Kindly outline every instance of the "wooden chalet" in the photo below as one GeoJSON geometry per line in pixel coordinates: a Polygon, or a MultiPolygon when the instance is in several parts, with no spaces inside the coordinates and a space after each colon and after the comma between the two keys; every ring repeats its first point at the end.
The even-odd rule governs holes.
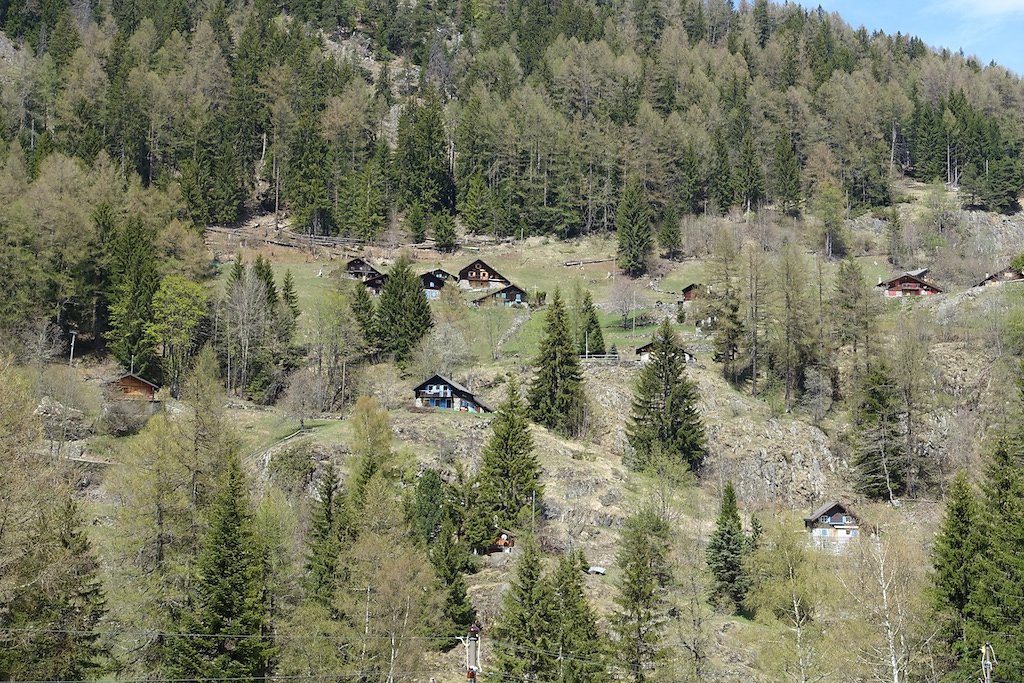
{"type": "Polygon", "coordinates": [[[373,296],[379,296],[388,278],[388,274],[379,274],[363,281],[364,286],[366,287],[373,296]]]}
{"type": "Polygon", "coordinates": [[[458,277],[460,286],[472,290],[482,290],[507,287],[512,283],[482,260],[477,259],[459,271],[458,277]]]}
{"type": "Polygon", "coordinates": [[[442,280],[446,282],[459,280],[457,276],[441,268],[437,268],[429,271],[429,273],[442,280]]]}
{"type": "Polygon", "coordinates": [[[804,518],[805,528],[809,535],[811,542],[818,547],[835,551],[842,549],[844,544],[859,536],[859,524],[856,516],[842,503],[831,501],[821,506],[804,518]]]}
{"type": "MultiPolygon", "coordinates": [[[[654,341],[645,344],[637,348],[635,353],[638,357],[638,362],[642,364],[647,363],[651,359],[654,346],[654,341]]],[[[680,349],[683,355],[686,364],[696,364],[696,359],[694,355],[685,349],[680,349]]]]}
{"type": "Polygon", "coordinates": [[[440,290],[445,286],[446,280],[436,275],[434,271],[421,274],[420,279],[427,299],[432,300],[436,300],[440,298],[440,290]]]}
{"type": "Polygon", "coordinates": [[[347,276],[365,281],[382,274],[365,259],[360,257],[356,257],[348,261],[345,268],[347,276]]]}
{"type": "Polygon", "coordinates": [[[156,395],[161,387],[132,373],[128,373],[109,382],[107,388],[111,398],[119,400],[135,400],[152,402],[157,400],[156,395]]]}
{"type": "Polygon", "coordinates": [[[690,302],[703,297],[706,292],[706,286],[696,283],[691,283],[682,289],[681,296],[682,294],[682,301],[686,302],[690,302]]]}
{"type": "Polygon", "coordinates": [[[929,269],[920,269],[912,271],[907,271],[887,281],[880,281],[876,287],[883,288],[885,297],[892,298],[914,296],[925,296],[943,293],[943,290],[933,283],[924,279],[929,269]]]}
{"type": "Polygon", "coordinates": [[[453,381],[439,375],[434,375],[414,389],[416,407],[447,409],[475,413],[488,413],[493,412],[491,408],[465,387],[453,381]]]}
{"type": "Polygon", "coordinates": [[[1009,282],[1017,282],[1024,281],[1024,272],[1008,266],[1007,268],[998,272],[990,274],[986,274],[985,278],[975,285],[977,287],[982,287],[996,285],[1009,282]]]}
{"type": "Polygon", "coordinates": [[[518,286],[511,284],[497,291],[489,293],[473,301],[473,305],[479,305],[490,302],[496,303],[507,306],[518,305],[526,305],[528,302],[528,296],[526,292],[518,286]]]}
{"type": "Polygon", "coordinates": [[[502,528],[488,549],[488,552],[499,552],[510,553],[515,545],[515,538],[512,532],[502,528]]]}

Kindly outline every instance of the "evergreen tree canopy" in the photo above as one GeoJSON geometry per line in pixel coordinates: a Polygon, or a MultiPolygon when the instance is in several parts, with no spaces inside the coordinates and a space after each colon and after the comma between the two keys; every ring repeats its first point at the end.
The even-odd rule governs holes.
{"type": "Polygon", "coordinates": [[[407,359],[421,339],[433,325],[431,310],[423,291],[421,279],[412,271],[410,258],[402,255],[388,274],[388,278],[382,289],[377,307],[374,329],[381,351],[395,355],[396,360],[401,362],[407,359]]]}
{"type": "Polygon", "coordinates": [[[698,396],[696,385],[686,377],[684,353],[669,322],[666,318],[654,336],[650,359],[642,369],[636,386],[630,420],[627,426],[627,437],[634,454],[629,461],[631,467],[639,471],[657,472],[664,466],[682,465],[694,470],[701,462],[705,449],[705,435],[703,422],[697,407],[698,396]]]}
{"type": "Polygon", "coordinates": [[[550,582],[543,577],[540,550],[535,538],[527,538],[516,546],[520,555],[511,587],[504,595],[492,632],[496,643],[494,650],[494,668],[504,676],[525,680],[549,680],[556,669],[556,652],[552,627],[557,621],[557,606],[550,582]]]}
{"type": "Polygon", "coordinates": [[[747,537],[744,533],[738,511],[735,490],[730,480],[725,486],[715,530],[706,549],[706,559],[714,581],[712,595],[718,601],[728,603],[733,610],[741,610],[748,585],[744,565],[745,559],[750,550],[750,545],[747,537]]]}
{"type": "Polygon", "coordinates": [[[586,290],[576,312],[579,334],[578,349],[579,355],[600,355],[605,353],[603,334],[597,310],[593,302],[591,291],[586,290]]]}
{"type": "Polygon", "coordinates": [[[535,362],[537,370],[528,393],[530,417],[540,424],[568,435],[577,435],[583,424],[585,402],[579,358],[576,352],[577,346],[570,334],[565,309],[560,293],[557,288],[546,313],[545,330],[535,362]]]}
{"type": "Polygon", "coordinates": [[[909,464],[906,454],[906,447],[900,415],[902,410],[902,404],[895,378],[888,364],[883,360],[874,362],[864,376],[855,413],[858,439],[856,456],[854,462],[857,473],[857,485],[859,490],[872,498],[892,501],[905,492],[909,464]]]}
{"type": "Polygon", "coordinates": [[[645,191],[638,179],[634,175],[626,183],[616,211],[615,222],[617,237],[617,264],[629,277],[637,277],[647,272],[652,245],[651,213],[645,191]]]}
{"type": "Polygon", "coordinates": [[[314,509],[307,538],[307,552],[305,563],[306,597],[326,607],[332,604],[336,587],[338,557],[341,549],[339,524],[341,515],[339,491],[339,480],[333,465],[329,463],[324,471],[318,490],[318,500],[314,509]]]}

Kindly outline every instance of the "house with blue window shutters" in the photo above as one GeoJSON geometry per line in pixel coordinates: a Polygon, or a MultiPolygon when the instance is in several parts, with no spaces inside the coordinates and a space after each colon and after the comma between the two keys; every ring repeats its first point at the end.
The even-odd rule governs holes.
{"type": "Polygon", "coordinates": [[[435,375],[414,388],[415,400],[415,406],[419,408],[433,408],[475,413],[488,413],[493,412],[491,407],[478,398],[465,387],[440,375],[435,375]]]}
{"type": "Polygon", "coordinates": [[[506,306],[521,305],[526,305],[528,302],[528,295],[523,289],[515,285],[509,285],[497,291],[485,295],[473,301],[473,304],[478,306],[487,303],[495,303],[506,306]]]}
{"type": "Polygon", "coordinates": [[[857,517],[842,503],[832,501],[823,505],[804,518],[805,528],[809,534],[811,543],[816,547],[836,552],[841,551],[848,542],[858,537],[860,533],[857,517]]]}

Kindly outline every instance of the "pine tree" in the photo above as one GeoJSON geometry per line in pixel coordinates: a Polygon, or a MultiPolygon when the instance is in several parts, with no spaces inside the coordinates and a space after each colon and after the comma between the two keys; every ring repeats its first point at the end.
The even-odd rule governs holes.
{"type": "Polygon", "coordinates": [[[355,200],[352,208],[355,226],[355,235],[361,240],[372,241],[378,238],[385,230],[388,220],[388,206],[386,192],[386,171],[376,157],[372,157],[367,162],[362,172],[353,177],[351,195],[355,200]]]}
{"type": "Polygon", "coordinates": [[[578,351],[579,355],[601,355],[605,353],[604,339],[598,314],[590,291],[586,290],[580,303],[577,313],[578,327],[579,325],[578,351]]]}
{"type": "Polygon", "coordinates": [[[317,504],[314,509],[307,538],[307,552],[305,562],[305,588],[307,598],[325,607],[332,605],[336,588],[338,559],[341,549],[339,529],[340,513],[339,480],[333,465],[328,463],[319,486],[317,504]]]}
{"type": "Polygon", "coordinates": [[[744,136],[741,142],[738,162],[735,168],[734,183],[736,192],[742,204],[747,211],[756,210],[764,198],[765,190],[764,176],[760,156],[757,151],[752,134],[748,131],[744,136]]]}
{"type": "Polygon", "coordinates": [[[615,221],[617,236],[617,264],[629,277],[637,277],[647,272],[650,255],[652,249],[651,214],[645,191],[636,177],[632,176],[627,180],[617,208],[615,221]]]}
{"type": "Polygon", "coordinates": [[[440,531],[440,527],[445,517],[444,483],[436,470],[427,468],[417,480],[415,491],[409,513],[410,523],[416,538],[424,544],[430,544],[440,531]]]}
{"type": "Polygon", "coordinates": [[[376,334],[375,316],[377,308],[366,286],[362,283],[355,283],[351,304],[352,312],[363,340],[363,345],[368,349],[376,348],[378,340],[376,334]]]}
{"type": "Polygon", "coordinates": [[[692,143],[688,143],[685,147],[681,156],[678,178],[679,200],[684,211],[690,214],[697,214],[700,210],[703,191],[698,155],[692,143]]]}
{"type": "Polygon", "coordinates": [[[629,680],[638,683],[648,680],[648,670],[667,655],[662,643],[668,605],[668,588],[672,580],[671,567],[669,563],[669,544],[670,528],[663,516],[651,509],[645,509],[626,519],[616,560],[622,572],[615,603],[616,607],[611,619],[612,628],[618,637],[618,660],[628,672],[629,680]]]}
{"type": "Polygon", "coordinates": [[[210,526],[204,547],[197,562],[191,606],[180,615],[181,630],[185,633],[211,634],[206,637],[185,637],[173,639],[173,676],[181,678],[225,678],[238,679],[259,678],[267,675],[274,650],[268,631],[268,619],[262,599],[262,564],[257,553],[247,487],[238,456],[230,453],[222,484],[210,508],[210,526]]]}
{"type": "Polygon", "coordinates": [[[670,207],[665,213],[659,226],[657,236],[658,244],[664,257],[670,259],[676,259],[680,254],[682,244],[679,219],[674,209],[670,207]]]}
{"type": "Polygon", "coordinates": [[[294,279],[289,269],[287,269],[283,279],[281,293],[281,299],[294,320],[300,315],[300,311],[297,292],[295,286],[294,279]]]}
{"type": "Polygon", "coordinates": [[[154,236],[138,217],[132,216],[120,228],[113,244],[112,278],[113,288],[110,309],[110,328],[106,335],[112,352],[125,367],[133,367],[137,373],[144,373],[152,359],[152,350],[146,339],[146,324],[150,321],[152,301],[159,285],[155,259],[154,236]]]}
{"type": "Polygon", "coordinates": [[[708,174],[708,191],[709,197],[714,203],[716,209],[721,212],[726,211],[733,203],[735,195],[728,148],[724,132],[720,129],[716,129],[713,135],[712,144],[711,170],[708,174]]]}
{"type": "Polygon", "coordinates": [[[1024,528],[1006,521],[1020,518],[1024,511],[1024,448],[1020,431],[999,438],[986,465],[980,500],[982,551],[976,556],[977,580],[969,598],[966,651],[971,654],[962,664],[962,672],[977,673],[975,654],[983,643],[990,642],[999,660],[998,679],[1018,683],[1023,680],[1024,664],[1024,596],[1019,588],[1024,582],[1024,528]]]}
{"type": "Polygon", "coordinates": [[[753,19],[758,46],[764,48],[768,43],[771,33],[771,19],[769,13],[769,4],[768,0],[755,0],[753,12],[753,19]]]}
{"type": "Polygon", "coordinates": [[[943,620],[941,635],[949,650],[950,659],[955,663],[969,657],[973,659],[973,649],[967,647],[967,626],[971,617],[969,607],[978,583],[978,558],[982,556],[983,549],[980,535],[981,517],[978,505],[965,474],[962,470],[956,475],[949,490],[944,517],[933,547],[932,556],[934,571],[932,579],[934,589],[932,594],[934,607],[943,620]]]}
{"type": "Polygon", "coordinates": [[[5,602],[0,620],[0,678],[7,680],[88,680],[96,677],[108,653],[97,629],[106,612],[106,601],[99,577],[99,564],[83,529],[74,499],[67,495],[55,509],[41,516],[37,528],[30,536],[30,545],[23,561],[7,568],[21,575],[21,587],[10,602],[5,602]]]}
{"type": "Polygon", "coordinates": [[[276,310],[278,302],[278,294],[272,267],[267,259],[261,254],[257,256],[251,267],[253,275],[263,283],[264,289],[266,296],[267,310],[272,311],[276,310]]]}
{"type": "Polygon", "coordinates": [[[527,538],[516,546],[520,554],[511,588],[505,593],[492,631],[496,644],[494,648],[494,666],[497,672],[508,678],[540,681],[549,680],[556,668],[555,661],[557,654],[552,648],[553,642],[552,626],[555,621],[556,607],[550,583],[543,577],[539,547],[535,539],[527,538]]]}
{"type": "Polygon", "coordinates": [[[450,517],[446,515],[438,533],[436,541],[430,549],[430,558],[439,580],[443,586],[445,597],[443,610],[452,638],[448,645],[454,646],[458,636],[465,634],[469,626],[473,624],[475,619],[475,612],[467,594],[467,588],[463,573],[468,564],[468,553],[466,547],[456,539],[456,528],[450,517]]]}
{"type": "Polygon", "coordinates": [[[798,215],[800,206],[801,194],[801,185],[799,161],[788,133],[780,133],[775,146],[775,158],[773,168],[773,193],[781,211],[790,215],[798,215]]]}
{"type": "Polygon", "coordinates": [[[430,306],[423,292],[421,279],[412,272],[410,259],[403,255],[396,263],[382,289],[376,315],[375,328],[382,352],[393,354],[398,363],[405,361],[433,324],[430,306]]]}
{"type": "Polygon", "coordinates": [[[627,438],[634,453],[628,464],[635,470],[656,473],[662,472],[662,468],[682,465],[694,470],[701,463],[705,449],[705,435],[703,422],[697,408],[698,396],[696,386],[685,374],[685,357],[670,323],[666,318],[654,336],[651,358],[642,369],[636,386],[630,420],[627,426],[627,438]]]}
{"type": "Polygon", "coordinates": [[[492,434],[484,449],[480,471],[478,475],[479,488],[475,514],[487,524],[475,532],[478,537],[470,540],[476,545],[483,545],[494,538],[494,533],[503,528],[519,526],[522,516],[531,508],[532,502],[542,494],[542,487],[539,482],[540,467],[536,457],[525,406],[520,396],[517,382],[514,378],[509,381],[506,397],[491,424],[492,434]]]}
{"type": "Polygon", "coordinates": [[[54,61],[54,65],[58,71],[62,70],[70,61],[75,52],[81,44],[81,40],[77,26],[70,12],[65,9],[60,14],[49,38],[48,51],[54,61]]]}
{"type": "Polygon", "coordinates": [[[460,208],[460,213],[467,232],[471,234],[486,234],[490,232],[488,219],[490,199],[488,187],[481,174],[475,173],[470,177],[465,196],[460,208]]]}
{"type": "Polygon", "coordinates": [[[458,247],[458,240],[454,220],[452,216],[444,210],[433,217],[432,231],[436,250],[444,252],[452,252],[458,247]]]}
{"type": "Polygon", "coordinates": [[[748,541],[744,533],[738,511],[735,490],[730,480],[725,486],[715,530],[706,549],[706,559],[714,581],[712,594],[716,601],[727,603],[732,610],[738,611],[742,608],[747,586],[744,566],[744,562],[749,550],[748,541]]]}
{"type": "Polygon", "coordinates": [[[567,324],[566,313],[560,292],[556,289],[546,315],[545,330],[535,363],[537,371],[528,393],[530,417],[538,423],[568,435],[576,435],[582,427],[585,403],[579,359],[567,324]]]}
{"type": "Polygon", "coordinates": [[[562,683],[601,683],[608,680],[605,645],[597,627],[595,614],[587,600],[582,579],[582,572],[585,568],[581,556],[575,553],[562,556],[552,579],[554,604],[557,605],[554,644],[560,657],[552,680],[562,683]]]}
{"type": "Polygon", "coordinates": [[[864,494],[875,499],[893,501],[905,491],[909,463],[906,454],[906,444],[900,420],[901,401],[896,381],[888,364],[883,360],[878,360],[869,367],[862,381],[859,400],[855,410],[855,422],[857,433],[857,452],[853,461],[857,472],[857,488],[864,494]]]}
{"type": "Polygon", "coordinates": [[[414,243],[419,244],[423,243],[426,238],[426,227],[427,221],[422,206],[419,202],[414,202],[410,208],[406,218],[411,238],[414,243]]]}

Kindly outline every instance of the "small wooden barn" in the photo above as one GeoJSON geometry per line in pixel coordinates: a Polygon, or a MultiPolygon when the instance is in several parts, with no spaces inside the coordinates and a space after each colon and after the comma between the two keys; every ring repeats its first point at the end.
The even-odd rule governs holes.
{"type": "Polygon", "coordinates": [[[804,518],[805,528],[809,535],[811,542],[816,546],[832,550],[841,550],[844,544],[859,536],[859,524],[856,516],[851,512],[849,508],[840,502],[830,501],[821,506],[804,518]]]}
{"type": "Polygon", "coordinates": [[[482,290],[507,287],[511,282],[482,260],[477,259],[459,271],[458,277],[460,286],[472,290],[482,290]]]}
{"type": "Polygon", "coordinates": [[[999,285],[1003,283],[1024,281],[1024,272],[1010,267],[1008,267],[998,272],[987,275],[981,281],[977,283],[976,287],[982,287],[995,285],[999,285]]]}
{"type": "Polygon", "coordinates": [[[388,274],[379,274],[365,280],[363,283],[365,287],[369,290],[370,294],[374,296],[379,296],[388,278],[388,274]]]}
{"type": "Polygon", "coordinates": [[[440,290],[445,286],[446,280],[436,275],[434,270],[421,275],[420,278],[426,297],[431,300],[435,300],[440,298],[440,290]]]}
{"type": "Polygon", "coordinates": [[[508,306],[517,305],[524,305],[528,303],[528,296],[526,291],[517,286],[511,284],[497,291],[489,293],[473,301],[474,305],[479,305],[490,302],[497,303],[508,306]]]}
{"type": "Polygon", "coordinates": [[[382,274],[365,259],[361,257],[357,257],[348,261],[345,268],[347,276],[364,281],[380,275],[382,274]]]}
{"type": "Polygon", "coordinates": [[[888,280],[879,282],[877,287],[882,288],[885,296],[889,298],[895,298],[913,296],[924,296],[940,294],[943,290],[933,283],[924,279],[929,269],[920,269],[912,271],[907,271],[888,280]]]}
{"type": "Polygon", "coordinates": [[[499,552],[510,553],[515,545],[515,538],[511,531],[504,529],[502,529],[495,538],[487,552],[499,552]]]}
{"type": "Polygon", "coordinates": [[[691,283],[683,288],[681,293],[682,295],[682,301],[686,302],[690,302],[703,297],[706,292],[705,286],[697,283],[691,283]]]}
{"type": "Polygon", "coordinates": [[[415,406],[421,408],[435,408],[474,413],[488,413],[493,412],[490,406],[478,398],[465,387],[440,375],[436,374],[414,388],[415,406]]]}
{"type": "Polygon", "coordinates": [[[133,373],[127,373],[109,382],[107,388],[111,399],[120,400],[156,401],[156,395],[161,387],[133,373]]]}

